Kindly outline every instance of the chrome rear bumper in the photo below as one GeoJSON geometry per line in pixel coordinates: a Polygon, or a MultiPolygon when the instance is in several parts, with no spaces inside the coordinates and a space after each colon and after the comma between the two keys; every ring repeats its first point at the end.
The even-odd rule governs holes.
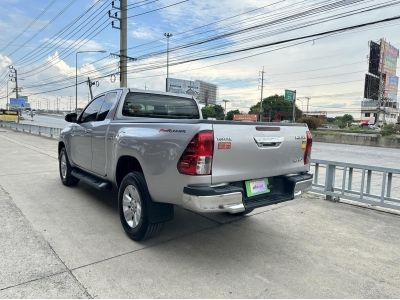
{"type": "Polygon", "coordinates": [[[188,209],[193,211],[205,213],[206,212],[226,212],[234,214],[250,209],[278,203],[294,199],[310,189],[312,185],[312,174],[301,174],[303,175],[279,176],[279,180],[283,180],[285,186],[284,191],[267,194],[263,196],[248,198],[246,197],[244,188],[237,184],[235,185],[228,185],[220,187],[198,187],[193,186],[184,188],[183,201],[183,206],[188,209]]]}

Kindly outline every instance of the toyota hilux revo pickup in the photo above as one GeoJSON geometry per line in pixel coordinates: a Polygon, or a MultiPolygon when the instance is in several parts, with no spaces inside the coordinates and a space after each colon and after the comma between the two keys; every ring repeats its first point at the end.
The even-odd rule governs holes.
{"type": "Polygon", "coordinates": [[[306,124],[243,122],[203,120],[200,108],[196,100],[191,97],[169,93],[144,91],[124,88],[104,92],[94,98],[79,115],[71,113],[64,118],[70,123],[61,133],[58,146],[60,175],[62,183],[70,187],[82,181],[100,190],[117,188],[119,213],[122,226],[129,237],[135,240],[141,240],[149,237],[158,231],[163,223],[172,219],[174,204],[199,213],[226,212],[233,214],[245,214],[256,208],[294,199],[311,187],[313,175],[309,173],[312,142],[311,134],[306,124]]]}

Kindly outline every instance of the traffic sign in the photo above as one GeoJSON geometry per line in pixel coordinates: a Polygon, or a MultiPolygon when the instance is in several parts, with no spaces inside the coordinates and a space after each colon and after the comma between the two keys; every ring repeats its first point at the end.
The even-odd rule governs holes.
{"type": "Polygon", "coordinates": [[[291,102],[295,101],[296,95],[296,91],[290,90],[285,90],[285,97],[284,99],[288,101],[292,101],[291,102]]]}

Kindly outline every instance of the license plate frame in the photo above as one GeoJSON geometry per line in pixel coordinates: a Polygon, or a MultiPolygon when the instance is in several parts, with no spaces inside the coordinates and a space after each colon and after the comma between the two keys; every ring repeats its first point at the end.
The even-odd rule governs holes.
{"type": "Polygon", "coordinates": [[[247,180],[245,181],[246,193],[247,197],[252,197],[256,196],[270,193],[271,191],[269,187],[269,179],[267,178],[259,178],[261,179],[257,179],[247,180]]]}

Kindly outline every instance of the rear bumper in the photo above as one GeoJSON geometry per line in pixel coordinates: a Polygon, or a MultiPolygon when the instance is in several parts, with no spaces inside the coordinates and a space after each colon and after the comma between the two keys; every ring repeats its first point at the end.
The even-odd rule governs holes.
{"type": "Polygon", "coordinates": [[[190,186],[184,188],[183,205],[187,209],[198,212],[221,212],[238,213],[246,210],[278,203],[294,199],[311,188],[313,175],[306,172],[307,174],[282,176],[274,177],[274,183],[278,189],[268,194],[263,195],[250,198],[246,197],[243,182],[234,183],[222,186],[211,187],[209,186],[190,186]]]}

